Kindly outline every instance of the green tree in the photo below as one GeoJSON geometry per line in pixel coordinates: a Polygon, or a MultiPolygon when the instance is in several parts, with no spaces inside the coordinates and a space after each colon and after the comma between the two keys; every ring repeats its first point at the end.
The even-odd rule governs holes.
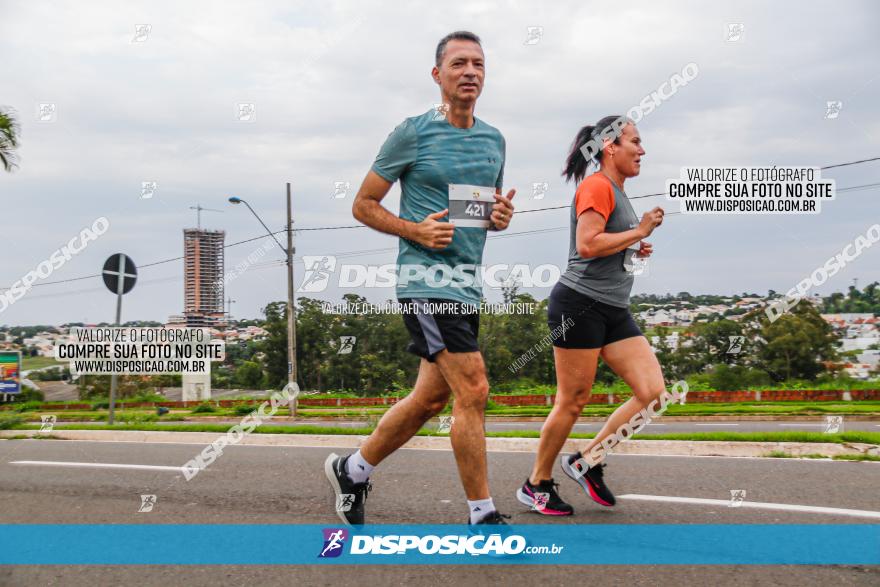
{"type": "Polygon", "coordinates": [[[272,388],[281,388],[287,380],[288,372],[287,343],[287,315],[285,302],[270,302],[263,310],[266,320],[264,327],[268,334],[260,345],[260,351],[264,353],[263,363],[265,368],[268,386],[272,388]]]}
{"type": "Polygon", "coordinates": [[[258,363],[250,361],[245,361],[235,370],[235,379],[238,384],[248,389],[256,389],[260,387],[263,379],[263,372],[261,367],[258,363]]]}
{"type": "Polygon", "coordinates": [[[532,304],[533,314],[482,314],[480,320],[479,345],[484,357],[489,381],[491,385],[504,384],[520,379],[525,379],[541,384],[555,384],[552,340],[547,337],[552,336],[547,324],[547,310],[548,300],[538,301],[529,294],[517,294],[511,292],[512,297],[506,298],[506,303],[525,304],[532,304]],[[513,363],[530,350],[534,350],[535,356],[517,369],[513,363]]]}
{"type": "Polygon", "coordinates": [[[825,371],[828,365],[839,357],[836,350],[838,338],[833,329],[821,316],[812,303],[802,302],[771,323],[763,311],[752,312],[750,339],[754,339],[756,347],[755,358],[756,365],[765,370],[774,381],[782,381],[792,379],[814,380],[825,371]]]}
{"type": "Polygon", "coordinates": [[[738,350],[732,344],[732,337],[743,336],[743,327],[741,323],[726,319],[721,319],[713,322],[697,323],[688,330],[692,335],[692,351],[696,356],[697,362],[705,366],[709,366],[718,363],[731,364],[743,362],[743,358],[750,353],[750,341],[743,339],[738,352],[729,352],[738,350]]]}
{"type": "Polygon", "coordinates": [[[770,383],[770,378],[767,373],[759,369],[755,369],[741,365],[729,365],[722,363],[715,366],[709,375],[709,383],[712,389],[722,391],[732,391],[745,389],[750,387],[763,386],[770,383]]]}
{"type": "Polygon", "coordinates": [[[5,171],[10,172],[17,166],[17,155],[15,151],[19,145],[18,139],[20,128],[11,110],[9,111],[0,110],[0,165],[2,165],[5,171]]]}

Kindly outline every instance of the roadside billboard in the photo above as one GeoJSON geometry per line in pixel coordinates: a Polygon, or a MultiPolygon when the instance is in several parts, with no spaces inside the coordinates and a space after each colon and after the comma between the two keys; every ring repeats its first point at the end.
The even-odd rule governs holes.
{"type": "Polygon", "coordinates": [[[20,351],[0,351],[0,393],[9,394],[21,393],[21,355],[20,351]]]}

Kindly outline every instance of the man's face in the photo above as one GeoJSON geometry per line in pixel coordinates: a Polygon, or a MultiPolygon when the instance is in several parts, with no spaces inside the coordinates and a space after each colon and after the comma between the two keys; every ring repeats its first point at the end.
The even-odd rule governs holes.
{"type": "Polygon", "coordinates": [[[443,95],[453,102],[460,103],[474,103],[481,93],[485,76],[484,55],[480,45],[472,41],[453,39],[447,43],[440,67],[434,67],[432,71],[433,78],[440,86],[443,95]]]}

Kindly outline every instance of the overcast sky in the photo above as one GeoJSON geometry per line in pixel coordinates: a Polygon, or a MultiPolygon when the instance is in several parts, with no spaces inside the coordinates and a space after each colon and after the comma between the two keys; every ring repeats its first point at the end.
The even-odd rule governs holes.
{"type": "MultiPolygon", "coordinates": [[[[195,204],[224,211],[202,213],[202,226],[227,230],[227,244],[260,235],[262,228],[244,207],[227,204],[229,194],[246,198],[274,231],[283,228],[285,182],[292,182],[297,228],[351,225],[350,201],[387,134],[406,117],[424,113],[440,98],[430,74],[436,42],[452,30],[469,29],[482,36],[488,73],[476,115],[501,130],[507,141],[505,188],[517,188],[516,205],[520,210],[569,204],[574,190],[558,176],[570,143],[580,126],[628,109],[691,61],[699,66],[699,76],[639,123],[646,150],[641,175],[625,184],[629,196],[660,192],[683,166],[826,165],[880,156],[880,44],[876,32],[880,9],[876,2],[638,2],[240,2],[0,2],[0,50],[5,57],[0,105],[15,109],[21,122],[20,169],[0,175],[3,210],[1,289],[7,288],[98,217],[107,216],[111,229],[44,281],[59,281],[98,273],[106,256],[125,251],[139,266],[182,255],[182,229],[196,224],[195,204]],[[241,123],[235,115],[238,103],[254,103],[255,121],[241,123]],[[39,103],[55,103],[56,120],[40,123],[36,114],[39,103]],[[333,198],[335,182],[351,182],[347,198],[333,198]],[[144,180],[159,184],[153,198],[140,197],[144,180]],[[826,118],[827,101],[843,102],[837,118],[826,118]],[[731,22],[743,24],[740,41],[727,40],[731,22]],[[531,197],[535,182],[550,184],[543,200],[531,197]],[[528,27],[543,27],[539,42],[526,43],[528,27]],[[136,24],[150,24],[149,35],[136,40],[136,24]]],[[[880,219],[877,189],[842,193],[816,216],[670,216],[651,238],[655,251],[647,274],[637,278],[634,293],[737,293],[787,290],[880,219]]],[[[35,287],[0,315],[0,325],[113,320],[116,302],[98,278],[35,287]]],[[[508,232],[561,227],[558,231],[488,240],[485,263],[565,264],[568,242],[567,209],[516,216],[508,232]]],[[[164,319],[183,310],[182,260],[141,269],[138,285],[124,300],[123,319],[164,319]]],[[[340,263],[386,264],[396,260],[396,240],[365,228],[299,233],[296,256],[381,251],[338,259],[340,263]]],[[[257,317],[265,303],[287,296],[282,255],[277,248],[228,284],[235,317],[257,317]]],[[[880,246],[873,247],[816,291],[824,294],[880,278],[880,246]]],[[[880,162],[828,170],[839,188],[880,182],[880,162]]],[[[228,271],[262,244],[260,240],[227,249],[228,271]]],[[[657,196],[633,202],[639,214],[656,204],[673,211],[677,206],[657,196]]],[[[393,297],[393,289],[353,290],[377,301],[393,297]]],[[[330,287],[318,297],[337,301],[344,291],[330,287]]],[[[397,213],[397,187],[385,201],[397,213]]],[[[544,299],[549,287],[530,292],[544,299]]]]}

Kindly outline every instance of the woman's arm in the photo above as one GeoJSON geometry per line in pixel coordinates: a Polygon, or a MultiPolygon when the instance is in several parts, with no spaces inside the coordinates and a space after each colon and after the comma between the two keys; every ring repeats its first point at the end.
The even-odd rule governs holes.
{"type": "Polygon", "coordinates": [[[577,226],[576,241],[578,254],[584,258],[604,257],[617,253],[648,236],[662,223],[664,213],[661,208],[655,207],[654,209],[644,214],[638,227],[626,231],[615,233],[605,232],[606,220],[601,214],[592,209],[588,209],[579,216],[577,226]]]}

